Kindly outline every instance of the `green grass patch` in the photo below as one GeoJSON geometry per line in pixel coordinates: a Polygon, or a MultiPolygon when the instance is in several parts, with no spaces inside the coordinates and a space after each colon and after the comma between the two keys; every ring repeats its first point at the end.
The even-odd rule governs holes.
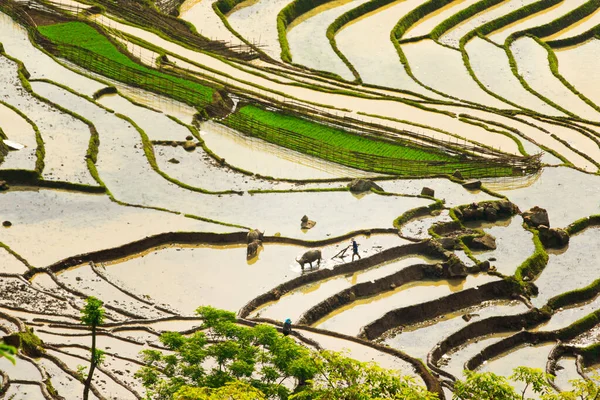
{"type": "Polygon", "coordinates": [[[537,230],[529,228],[524,225],[524,228],[532,232],[533,234],[533,240],[535,248],[534,254],[525,260],[517,269],[515,273],[515,278],[520,281],[523,281],[523,278],[528,277],[530,281],[540,274],[547,265],[549,257],[539,237],[539,233],[537,230]]]}
{"type": "Polygon", "coordinates": [[[304,138],[321,141],[345,151],[355,151],[385,157],[392,157],[416,160],[430,160],[453,161],[452,157],[440,152],[427,151],[417,148],[374,139],[349,133],[340,129],[307,120],[291,115],[267,111],[255,106],[248,105],[239,109],[239,114],[272,127],[289,130],[299,134],[304,138]]]}
{"type": "Polygon", "coordinates": [[[222,121],[225,125],[242,132],[290,149],[344,165],[369,171],[387,173],[404,176],[420,176],[436,174],[451,174],[457,169],[469,176],[491,176],[512,175],[512,168],[506,165],[483,159],[469,159],[460,155],[452,155],[432,147],[420,146],[404,141],[393,141],[378,136],[355,133],[336,127],[308,120],[295,115],[270,111],[251,105],[245,105],[222,121]]]}
{"type": "Polygon", "coordinates": [[[139,64],[129,57],[104,35],[89,25],[81,22],[69,22],[39,27],[39,31],[48,39],[56,45],[57,50],[60,55],[81,66],[92,71],[116,80],[162,94],[195,106],[208,104],[212,102],[214,89],[194,81],[167,74],[139,64]]]}

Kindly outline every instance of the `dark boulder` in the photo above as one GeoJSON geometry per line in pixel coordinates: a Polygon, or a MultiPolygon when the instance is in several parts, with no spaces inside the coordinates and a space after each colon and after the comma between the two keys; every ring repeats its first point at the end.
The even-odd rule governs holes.
{"type": "Polygon", "coordinates": [[[541,225],[548,227],[550,227],[550,224],[548,214],[546,210],[537,206],[536,206],[522,214],[524,221],[528,226],[536,228],[541,225]]]}
{"type": "Polygon", "coordinates": [[[358,179],[354,179],[349,183],[347,187],[349,188],[351,192],[356,193],[360,193],[364,192],[369,191],[373,189],[381,191],[384,191],[383,188],[378,185],[374,182],[370,180],[358,179]]]}
{"type": "Polygon", "coordinates": [[[425,196],[434,197],[435,193],[436,192],[432,189],[427,187],[423,187],[422,192],[421,190],[421,195],[425,196]]]}
{"type": "Polygon", "coordinates": [[[451,175],[454,177],[458,179],[459,179],[463,180],[464,179],[462,174],[459,170],[455,170],[453,174],[451,175]]]}
{"type": "Polygon", "coordinates": [[[539,231],[539,236],[542,243],[545,247],[550,248],[561,248],[568,245],[570,238],[568,233],[564,229],[556,228],[550,228],[544,225],[541,225],[538,227],[539,231]]]}
{"type": "Polygon", "coordinates": [[[480,189],[482,185],[481,181],[477,180],[471,180],[462,184],[463,187],[467,189],[472,190],[480,189]]]}
{"type": "Polygon", "coordinates": [[[496,250],[496,240],[492,235],[486,234],[482,236],[474,238],[471,243],[469,247],[475,250],[496,250]]]}

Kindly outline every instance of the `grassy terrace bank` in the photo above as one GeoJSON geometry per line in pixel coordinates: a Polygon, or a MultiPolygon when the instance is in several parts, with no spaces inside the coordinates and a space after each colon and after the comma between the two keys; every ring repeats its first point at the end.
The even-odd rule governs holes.
{"type": "Polygon", "coordinates": [[[383,139],[372,136],[367,137],[338,128],[307,120],[297,116],[273,112],[251,105],[245,105],[222,121],[225,125],[244,133],[283,147],[351,167],[369,171],[407,176],[420,176],[452,173],[458,168],[466,177],[505,176],[513,174],[513,169],[508,165],[489,160],[479,159],[466,159],[466,157],[452,155],[436,149],[383,139]]]}
{"type": "Polygon", "coordinates": [[[120,51],[118,47],[96,29],[82,22],[68,22],[58,24],[38,27],[40,33],[54,44],[59,55],[71,61],[80,66],[102,75],[134,86],[141,87],[154,92],[166,95],[194,106],[201,106],[211,103],[215,89],[196,82],[167,74],[139,64],[120,51]]]}

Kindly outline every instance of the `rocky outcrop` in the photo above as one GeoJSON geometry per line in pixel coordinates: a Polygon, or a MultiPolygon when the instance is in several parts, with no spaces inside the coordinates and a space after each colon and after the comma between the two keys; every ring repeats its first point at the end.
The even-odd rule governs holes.
{"type": "Polygon", "coordinates": [[[436,239],[435,239],[441,246],[443,249],[448,250],[452,250],[460,248],[459,242],[458,242],[457,238],[451,237],[441,237],[436,239]]]}
{"type": "Polygon", "coordinates": [[[531,227],[536,228],[542,225],[547,226],[545,227],[550,227],[550,224],[548,214],[546,210],[537,206],[536,206],[522,214],[524,221],[527,225],[531,227]]]}
{"type": "Polygon", "coordinates": [[[374,182],[370,180],[358,179],[354,179],[349,183],[347,187],[349,188],[351,192],[356,193],[360,193],[364,192],[369,191],[373,189],[381,191],[384,191],[383,188],[378,185],[374,182]]]}
{"type": "Polygon", "coordinates": [[[467,189],[472,190],[480,189],[482,185],[481,181],[477,180],[471,180],[462,184],[463,187],[467,189]]]}
{"type": "Polygon", "coordinates": [[[455,170],[453,174],[451,175],[454,177],[458,179],[464,179],[462,174],[459,170],[455,170]]]}
{"type": "Polygon", "coordinates": [[[462,221],[471,221],[478,220],[495,221],[499,219],[512,216],[519,213],[519,210],[517,206],[508,200],[502,200],[498,201],[486,201],[458,207],[453,210],[457,218],[462,221]]]}
{"type": "Polygon", "coordinates": [[[556,228],[550,228],[545,225],[538,226],[539,233],[539,237],[543,245],[547,248],[561,248],[568,245],[570,238],[568,233],[564,229],[556,228]]]}
{"type": "Polygon", "coordinates": [[[469,245],[470,248],[474,250],[496,250],[496,240],[492,235],[488,234],[484,234],[483,236],[473,238],[473,239],[469,245]]]}
{"type": "Polygon", "coordinates": [[[190,152],[195,150],[197,146],[197,145],[194,141],[190,140],[187,140],[183,145],[183,147],[185,150],[190,152]]]}
{"type": "Polygon", "coordinates": [[[435,197],[435,191],[432,189],[427,187],[423,187],[421,193],[422,197],[423,196],[435,197]]]}

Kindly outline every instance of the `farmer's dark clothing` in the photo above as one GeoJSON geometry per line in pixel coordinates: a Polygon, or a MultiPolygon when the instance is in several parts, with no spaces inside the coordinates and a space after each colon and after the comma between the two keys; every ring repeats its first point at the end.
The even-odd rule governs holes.
{"type": "Polygon", "coordinates": [[[283,334],[286,336],[290,334],[292,329],[291,322],[287,321],[286,321],[283,326],[283,334]]]}

